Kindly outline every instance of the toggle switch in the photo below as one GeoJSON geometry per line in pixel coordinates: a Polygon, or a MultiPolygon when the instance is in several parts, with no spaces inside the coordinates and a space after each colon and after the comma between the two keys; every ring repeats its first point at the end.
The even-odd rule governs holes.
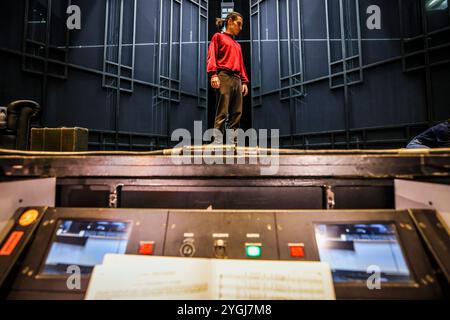
{"type": "Polygon", "coordinates": [[[225,240],[221,239],[216,239],[214,242],[214,254],[216,258],[222,259],[227,258],[226,248],[227,244],[225,240]]]}

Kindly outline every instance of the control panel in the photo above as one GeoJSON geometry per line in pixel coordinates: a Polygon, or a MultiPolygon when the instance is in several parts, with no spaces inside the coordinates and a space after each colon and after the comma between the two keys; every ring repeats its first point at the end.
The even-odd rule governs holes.
{"type": "Polygon", "coordinates": [[[112,209],[68,208],[21,208],[15,214],[15,224],[11,229],[0,247],[1,293],[10,299],[21,298],[83,298],[93,269],[107,253],[197,258],[308,261],[323,261],[330,265],[337,298],[353,299],[388,298],[429,299],[442,298],[448,289],[449,233],[432,231],[440,226],[435,211],[389,210],[357,211],[259,211],[112,209]],[[372,269],[379,271],[381,290],[371,290],[366,283],[372,269]],[[69,288],[66,281],[76,269],[81,274],[81,284],[79,289],[69,288]],[[421,229],[426,223],[426,233],[421,229]]]}

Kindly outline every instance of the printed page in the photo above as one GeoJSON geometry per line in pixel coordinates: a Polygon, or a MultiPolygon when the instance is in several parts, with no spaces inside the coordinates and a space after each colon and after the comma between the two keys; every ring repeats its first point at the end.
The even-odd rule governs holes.
{"type": "Polygon", "coordinates": [[[281,261],[260,261],[238,260],[212,260],[213,276],[214,276],[212,298],[216,300],[218,299],[231,300],[308,300],[330,300],[335,299],[335,294],[330,267],[327,263],[317,262],[281,261]]]}
{"type": "Polygon", "coordinates": [[[204,300],[210,298],[210,259],[195,259],[160,257],[128,255],[117,255],[107,254],[104,259],[103,264],[96,266],[91,278],[85,299],[90,300],[126,300],[130,299],[139,300],[145,299],[158,300],[189,300],[193,299],[204,300]]]}

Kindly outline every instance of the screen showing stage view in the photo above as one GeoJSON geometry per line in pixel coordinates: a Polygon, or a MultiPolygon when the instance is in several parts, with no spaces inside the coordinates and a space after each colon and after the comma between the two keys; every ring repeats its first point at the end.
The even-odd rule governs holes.
{"type": "Polygon", "coordinates": [[[381,282],[407,282],[411,281],[410,273],[399,242],[394,224],[317,224],[315,228],[316,239],[319,251],[320,260],[330,264],[334,282],[354,282],[362,281],[366,282],[370,276],[375,274],[374,270],[379,273],[381,282]],[[369,272],[368,267],[372,267],[369,272]]]}
{"type": "Polygon", "coordinates": [[[130,225],[129,222],[111,221],[62,220],[59,225],[49,251],[42,274],[55,275],[67,274],[68,267],[73,265],[79,266],[82,274],[90,273],[95,265],[101,264],[105,254],[110,253],[123,254],[126,250],[130,225]]]}

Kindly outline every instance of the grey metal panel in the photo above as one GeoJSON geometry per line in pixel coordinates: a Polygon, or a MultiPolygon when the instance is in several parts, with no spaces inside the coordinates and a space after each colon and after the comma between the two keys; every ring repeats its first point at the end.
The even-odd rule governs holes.
{"type": "MultiPolygon", "coordinates": [[[[77,0],[76,4],[82,9],[82,29],[71,33],[70,42],[70,46],[75,47],[77,46],[96,45],[103,47],[105,18],[105,2],[108,0],[98,0],[94,1],[90,0],[77,0]],[[88,10],[83,10],[85,8],[88,10]]],[[[71,57],[76,56],[74,53],[71,57]]]]}
{"type": "Polygon", "coordinates": [[[103,46],[97,46],[80,48],[72,47],[70,50],[69,61],[70,63],[89,68],[96,70],[102,71],[103,67],[103,55],[104,51],[103,46]]]}
{"type": "Polygon", "coordinates": [[[195,4],[190,1],[183,1],[183,19],[182,26],[183,24],[183,29],[182,42],[194,42],[198,41],[198,8],[195,4]]]}
{"type": "Polygon", "coordinates": [[[142,45],[136,46],[136,58],[135,75],[136,79],[144,81],[148,83],[154,83],[154,78],[156,67],[157,67],[154,62],[154,58],[157,52],[157,45],[142,45]]]}
{"type": "Polygon", "coordinates": [[[304,46],[305,54],[304,52],[306,62],[305,65],[305,80],[310,80],[319,78],[328,75],[327,56],[327,48],[326,41],[305,41],[304,46]]]}
{"type": "Polygon", "coordinates": [[[211,258],[215,257],[213,249],[214,238],[211,236],[215,233],[228,233],[232,236],[227,239],[227,256],[233,259],[249,259],[245,253],[245,242],[251,242],[247,236],[250,233],[256,233],[260,236],[256,240],[264,244],[262,251],[261,258],[265,260],[274,260],[278,259],[278,252],[276,244],[275,221],[274,214],[269,212],[258,213],[258,218],[254,218],[254,214],[248,213],[234,212],[231,216],[221,213],[190,212],[188,217],[186,212],[178,212],[174,210],[169,212],[169,218],[167,222],[168,227],[165,240],[165,246],[164,255],[169,256],[180,256],[180,247],[183,243],[185,233],[192,233],[193,235],[195,248],[194,257],[204,257],[211,258]]]}
{"type": "Polygon", "coordinates": [[[447,9],[449,10],[433,10],[427,11],[427,20],[428,30],[432,32],[432,31],[447,27],[449,26],[450,22],[450,8],[447,9]]]}
{"type": "MultiPolygon", "coordinates": [[[[193,137],[194,134],[194,121],[202,121],[203,130],[209,129],[206,126],[207,116],[204,109],[196,107],[198,102],[197,97],[183,96],[183,103],[179,104],[175,104],[171,106],[171,120],[170,125],[169,132],[172,132],[177,129],[182,128],[188,130],[193,137]]],[[[169,137],[170,140],[170,134],[169,137]]]]}
{"type": "Polygon", "coordinates": [[[436,119],[446,119],[450,118],[450,104],[449,100],[450,88],[450,81],[448,81],[448,77],[450,73],[450,65],[446,65],[442,66],[433,68],[431,72],[433,87],[433,99],[435,114],[436,119]]]}
{"type": "Polygon", "coordinates": [[[401,16],[403,21],[404,33],[404,37],[413,37],[418,35],[422,33],[422,29],[420,23],[416,22],[421,20],[421,9],[419,3],[420,0],[401,0],[401,12],[402,12],[401,16]]]}
{"type": "Polygon", "coordinates": [[[50,79],[48,83],[48,102],[46,106],[46,111],[42,120],[44,124],[50,127],[57,127],[64,126],[68,127],[75,126],[88,128],[108,130],[112,128],[114,123],[112,97],[112,92],[101,87],[101,79],[96,74],[89,74],[76,70],[71,70],[69,79],[65,82],[62,82],[57,79],[50,79]],[[68,100],[67,97],[74,97],[68,100]]]}
{"type": "Polygon", "coordinates": [[[399,57],[401,54],[401,40],[393,38],[391,39],[387,39],[383,41],[372,41],[370,40],[362,41],[362,45],[363,59],[366,64],[370,64],[375,63],[389,59],[399,57]]]}
{"type": "Polygon", "coordinates": [[[2,36],[0,38],[0,47],[5,47],[17,50],[21,50],[22,45],[21,38],[18,34],[22,34],[24,25],[22,19],[11,19],[11,17],[23,17],[24,11],[24,1],[15,1],[13,6],[11,1],[0,1],[0,30],[15,30],[15,32],[2,32],[2,36]]]}
{"type": "Polygon", "coordinates": [[[305,14],[302,16],[304,27],[304,37],[307,39],[319,39],[326,40],[326,20],[324,19],[325,7],[324,1],[308,1],[303,0],[302,2],[303,10],[305,14]]]}
{"type": "Polygon", "coordinates": [[[153,90],[141,85],[135,84],[133,95],[128,95],[124,94],[121,98],[121,102],[124,106],[120,111],[120,131],[126,131],[148,133],[157,133],[166,132],[165,119],[161,119],[161,112],[154,112],[156,111],[152,104],[152,97],[154,93],[153,90]]]}
{"type": "Polygon", "coordinates": [[[351,94],[353,121],[352,127],[368,127],[404,123],[410,123],[426,121],[426,114],[425,103],[426,99],[423,89],[423,77],[419,74],[405,74],[401,72],[401,64],[398,62],[378,67],[378,68],[365,71],[367,75],[364,85],[352,87],[351,94]]]}
{"type": "Polygon", "coordinates": [[[279,81],[278,66],[276,58],[277,46],[277,42],[274,41],[266,42],[263,41],[261,45],[261,58],[263,67],[261,71],[262,83],[262,89],[263,93],[274,90],[279,88],[279,81]]]}
{"type": "Polygon", "coordinates": [[[151,43],[155,43],[157,39],[156,38],[158,31],[158,26],[157,24],[159,16],[158,11],[159,6],[158,1],[138,1],[138,8],[136,17],[137,19],[136,42],[140,44],[151,43]]]}
{"type": "Polygon", "coordinates": [[[32,74],[27,74],[22,72],[18,72],[21,68],[22,59],[18,56],[14,56],[0,51],[0,63],[2,76],[0,76],[0,105],[6,105],[11,101],[26,99],[31,100],[40,101],[42,96],[42,92],[41,88],[42,84],[42,78],[40,75],[32,74]],[[20,82],[20,86],[16,85],[20,82]]]}
{"type": "Polygon", "coordinates": [[[183,44],[183,57],[190,57],[189,63],[182,63],[181,68],[181,89],[185,92],[187,92],[195,95],[197,92],[197,86],[198,88],[197,82],[198,62],[197,55],[198,47],[196,43],[192,43],[188,44],[183,44]]]}
{"type": "Polygon", "coordinates": [[[275,129],[280,129],[280,135],[289,134],[289,102],[280,102],[278,93],[269,95],[265,96],[264,97],[261,108],[254,109],[254,127],[258,129],[260,128],[275,129]]]}
{"type": "Polygon", "coordinates": [[[297,102],[297,112],[298,132],[310,132],[331,131],[345,128],[344,121],[343,103],[344,99],[342,91],[337,91],[329,90],[328,83],[323,81],[321,82],[308,85],[307,90],[308,94],[301,102],[297,102]]]}
{"type": "Polygon", "coordinates": [[[274,1],[270,0],[265,0],[260,3],[261,25],[261,31],[262,39],[265,40],[273,39],[277,39],[277,31],[275,25],[274,27],[274,22],[277,21],[276,12],[274,4],[274,1]]]}

